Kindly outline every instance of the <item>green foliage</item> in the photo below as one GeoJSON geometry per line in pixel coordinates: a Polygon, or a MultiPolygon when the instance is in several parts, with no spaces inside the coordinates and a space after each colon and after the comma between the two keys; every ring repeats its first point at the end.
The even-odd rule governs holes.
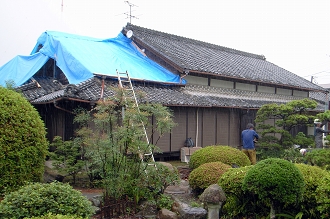
{"type": "Polygon", "coordinates": [[[76,180],[76,176],[82,169],[84,165],[84,163],[81,158],[82,152],[79,144],[77,144],[77,139],[73,141],[62,141],[62,138],[59,136],[55,136],[53,141],[50,145],[50,147],[54,147],[55,151],[50,153],[50,157],[54,160],[53,165],[60,173],[72,175],[73,177],[73,183],[75,184],[76,180]]]}
{"type": "Polygon", "coordinates": [[[213,184],[217,183],[222,174],[224,174],[227,170],[231,168],[232,167],[228,165],[221,162],[209,162],[211,163],[206,163],[201,165],[192,171],[189,176],[189,184],[191,188],[196,190],[200,189],[204,189],[213,184]]]}
{"type": "Polygon", "coordinates": [[[41,216],[28,218],[27,217],[23,219],[88,219],[86,218],[80,217],[75,215],[71,216],[73,215],[64,215],[56,214],[56,215],[51,213],[47,213],[49,214],[41,216]]]}
{"type": "Polygon", "coordinates": [[[329,218],[330,206],[330,174],[327,174],[321,181],[319,186],[317,187],[316,192],[316,196],[317,208],[321,215],[320,219],[321,218],[329,218]]]}
{"type": "Polygon", "coordinates": [[[316,117],[318,119],[321,121],[330,121],[330,110],[326,110],[325,112],[317,114],[316,117]]]}
{"type": "Polygon", "coordinates": [[[256,152],[257,154],[257,160],[262,160],[270,158],[280,158],[282,155],[284,150],[280,148],[276,147],[259,147],[256,152]]]}
{"type": "Polygon", "coordinates": [[[25,184],[25,182],[40,182],[44,173],[44,163],[48,148],[48,143],[46,139],[46,132],[44,124],[35,108],[24,98],[19,93],[0,87],[0,122],[1,126],[0,133],[0,167],[1,171],[0,186],[0,195],[6,191],[10,192],[25,184]]]}
{"type": "Polygon", "coordinates": [[[296,149],[292,147],[287,149],[282,150],[278,157],[279,158],[283,158],[281,159],[287,160],[293,163],[305,163],[306,160],[304,156],[300,153],[299,149],[300,148],[296,149]]]}
{"type": "Polygon", "coordinates": [[[164,189],[165,184],[173,183],[173,176],[178,176],[178,174],[170,173],[163,167],[155,168],[145,164],[153,162],[147,154],[151,152],[159,152],[159,148],[156,147],[158,140],[175,125],[172,113],[168,108],[158,104],[140,103],[138,108],[134,106],[135,102],[129,98],[124,98],[129,94],[125,94],[123,90],[119,89],[114,91],[117,93],[113,98],[99,101],[94,109],[89,112],[82,109],[77,109],[77,115],[74,120],[79,126],[75,140],[83,152],[82,155],[91,183],[95,184],[96,180],[105,190],[108,195],[113,198],[120,198],[126,194],[138,201],[142,199],[154,199],[156,194],[164,189]],[[146,137],[145,128],[149,138],[156,134],[159,138],[154,140],[155,144],[151,144],[146,137]],[[153,171],[158,170],[158,175],[153,171]]]}
{"type": "Polygon", "coordinates": [[[229,170],[222,174],[218,181],[218,185],[222,188],[226,195],[227,199],[222,209],[222,214],[229,218],[239,218],[248,216],[255,217],[259,215],[266,215],[269,209],[265,208],[265,203],[262,203],[262,201],[257,199],[257,196],[251,193],[243,191],[242,188],[243,181],[246,174],[253,166],[252,165],[243,167],[227,169],[229,170]]]}
{"type": "Polygon", "coordinates": [[[304,126],[313,124],[315,117],[309,113],[309,111],[316,108],[317,102],[311,99],[305,98],[306,99],[292,101],[285,104],[268,104],[264,105],[258,110],[257,115],[255,121],[258,125],[258,130],[262,137],[259,143],[262,146],[278,147],[282,147],[286,148],[291,147],[294,143],[298,141],[307,144],[310,140],[305,136],[300,135],[295,139],[291,136],[290,131],[295,127],[300,126],[304,126]],[[275,119],[275,126],[268,125],[263,123],[269,119],[275,119]],[[273,135],[272,138],[264,138],[270,134],[273,135]],[[274,134],[276,134],[280,137],[275,137],[274,134]]]}
{"type": "Polygon", "coordinates": [[[329,170],[330,170],[330,149],[313,149],[313,150],[307,153],[306,153],[305,157],[309,164],[318,166],[324,169],[329,170]]]}
{"type": "Polygon", "coordinates": [[[235,148],[228,146],[223,146],[218,145],[214,146],[208,146],[196,151],[191,155],[189,163],[189,168],[194,169],[200,166],[201,165],[206,163],[219,161],[225,164],[231,165],[235,164],[241,167],[244,166],[251,165],[249,158],[241,151],[235,148]]]}
{"type": "Polygon", "coordinates": [[[158,209],[160,209],[164,208],[170,210],[172,209],[172,204],[173,206],[174,201],[169,195],[161,194],[159,198],[158,199],[156,204],[158,209]]]}
{"type": "Polygon", "coordinates": [[[310,136],[306,136],[304,133],[300,132],[294,137],[293,142],[294,144],[299,145],[302,147],[308,148],[306,147],[310,146],[314,145],[314,139],[310,136]]]}
{"type": "Polygon", "coordinates": [[[291,206],[287,207],[287,211],[294,212],[302,212],[304,216],[304,218],[320,218],[320,215],[317,209],[318,205],[316,197],[317,197],[317,193],[316,191],[319,186],[320,186],[323,179],[324,178],[330,174],[326,171],[321,169],[321,168],[304,164],[295,164],[298,168],[302,174],[304,179],[305,185],[305,192],[303,193],[303,197],[301,202],[300,202],[298,206],[291,206]]]}
{"type": "Polygon", "coordinates": [[[126,178],[127,182],[120,182],[124,187],[124,191],[129,197],[133,197],[137,204],[141,200],[153,200],[157,201],[160,195],[164,193],[164,191],[169,185],[173,185],[179,183],[179,177],[178,170],[174,167],[170,168],[162,164],[157,162],[155,169],[153,166],[149,166],[146,172],[142,172],[142,175],[138,178],[126,178]]]}
{"type": "Polygon", "coordinates": [[[301,201],[305,186],[304,179],[301,172],[299,170],[294,164],[288,161],[282,159],[276,158],[270,158],[265,160],[260,161],[249,170],[244,178],[242,187],[244,191],[248,191],[258,196],[259,199],[267,202],[271,205],[271,209],[278,210],[285,205],[297,203],[299,201],[301,201]]]}
{"type": "Polygon", "coordinates": [[[64,184],[56,182],[48,184],[36,183],[27,185],[14,192],[8,193],[0,203],[0,218],[14,218],[18,219],[26,217],[38,217],[49,213],[65,215],[73,215],[84,218],[89,217],[95,212],[89,200],[78,191],[73,189],[69,184],[64,184]]]}

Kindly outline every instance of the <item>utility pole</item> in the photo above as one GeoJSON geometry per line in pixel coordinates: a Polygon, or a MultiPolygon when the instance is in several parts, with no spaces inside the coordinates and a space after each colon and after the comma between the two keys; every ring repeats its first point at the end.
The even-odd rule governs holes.
{"type": "Polygon", "coordinates": [[[125,13],[129,18],[130,19],[130,23],[131,23],[131,19],[134,18],[138,19],[138,18],[132,15],[132,9],[131,11],[132,7],[133,7],[137,6],[136,7],[138,6],[131,3],[128,1],[123,1],[125,2],[129,5],[130,9],[129,14],[125,13]]]}

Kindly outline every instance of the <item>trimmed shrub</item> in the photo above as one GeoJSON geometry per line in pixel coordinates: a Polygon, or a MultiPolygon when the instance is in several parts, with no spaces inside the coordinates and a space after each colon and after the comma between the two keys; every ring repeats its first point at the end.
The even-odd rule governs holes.
{"type": "Polygon", "coordinates": [[[198,167],[203,164],[211,162],[215,162],[219,161],[225,164],[232,165],[237,165],[240,167],[251,165],[249,158],[241,151],[235,148],[228,146],[222,146],[218,145],[220,146],[208,146],[199,150],[198,150],[191,155],[189,163],[189,168],[194,169],[198,167]]]}
{"type": "Polygon", "coordinates": [[[242,188],[243,181],[246,174],[253,166],[252,165],[243,167],[227,169],[229,170],[222,174],[218,181],[218,185],[222,188],[226,195],[227,199],[222,209],[222,215],[228,217],[228,218],[253,217],[260,215],[266,215],[269,209],[268,207],[266,210],[264,203],[257,199],[256,195],[243,191],[242,188]]]}
{"type": "Polygon", "coordinates": [[[22,187],[18,190],[7,194],[0,203],[0,218],[14,218],[18,219],[26,217],[39,217],[50,213],[64,215],[73,215],[84,218],[89,217],[95,212],[90,201],[78,191],[72,188],[69,184],[65,184],[57,182],[54,182],[49,184],[36,183],[27,185],[22,187]]]}
{"type": "Polygon", "coordinates": [[[1,171],[0,184],[0,196],[6,191],[10,192],[25,184],[25,182],[40,182],[44,173],[44,165],[45,159],[48,149],[48,143],[46,137],[46,130],[44,124],[35,108],[20,94],[12,90],[0,87],[0,122],[1,126],[0,133],[0,167],[1,171]]]}
{"type": "Polygon", "coordinates": [[[318,166],[322,168],[323,169],[330,170],[330,149],[313,149],[313,150],[307,153],[306,153],[305,157],[309,164],[318,166]]]}
{"type": "MultiPolygon", "coordinates": [[[[302,174],[306,185],[305,187],[305,191],[303,194],[303,198],[301,202],[299,203],[299,207],[296,212],[303,212],[304,216],[304,217],[311,218],[320,218],[320,215],[317,209],[318,204],[316,199],[317,193],[316,191],[319,186],[321,183],[323,178],[330,174],[329,173],[321,168],[316,166],[312,166],[304,164],[295,164],[298,168],[302,174]]],[[[290,206],[288,210],[292,211],[294,208],[294,206],[290,206]]]]}
{"type": "Polygon", "coordinates": [[[321,218],[329,218],[330,214],[329,215],[330,209],[330,174],[328,174],[321,180],[320,184],[317,188],[316,191],[316,195],[317,209],[320,213],[321,218]]]}
{"type": "Polygon", "coordinates": [[[281,211],[281,207],[301,201],[304,190],[305,184],[304,179],[302,174],[299,170],[297,166],[290,162],[282,159],[276,158],[271,158],[260,161],[255,165],[247,172],[243,182],[242,188],[244,191],[248,191],[258,196],[259,199],[265,201],[269,203],[271,207],[271,218],[275,212],[281,211]]]}
{"type": "Polygon", "coordinates": [[[213,184],[217,183],[222,174],[226,172],[227,170],[231,168],[232,167],[228,165],[221,162],[209,162],[211,163],[206,163],[201,165],[197,168],[192,171],[189,176],[189,185],[190,185],[192,189],[204,189],[213,184]]]}

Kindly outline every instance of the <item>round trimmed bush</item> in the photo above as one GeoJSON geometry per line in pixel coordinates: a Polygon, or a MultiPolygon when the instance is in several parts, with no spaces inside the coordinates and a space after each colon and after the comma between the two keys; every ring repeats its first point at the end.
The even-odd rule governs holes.
{"type": "Polygon", "coordinates": [[[249,158],[241,151],[235,148],[228,146],[217,146],[213,145],[215,146],[208,146],[196,151],[191,155],[189,163],[189,168],[194,169],[198,167],[203,164],[211,162],[215,162],[219,161],[225,164],[232,165],[234,164],[239,166],[240,167],[251,165],[249,158]]]}
{"type": "Polygon", "coordinates": [[[231,195],[231,194],[237,197],[238,197],[242,196],[243,192],[242,187],[243,180],[247,172],[247,171],[251,169],[252,165],[249,165],[251,166],[247,166],[238,168],[232,168],[227,171],[223,174],[221,176],[218,181],[218,185],[222,188],[225,193],[231,195]]]}
{"type": "MultiPolygon", "coordinates": [[[[305,188],[305,192],[303,193],[303,197],[302,202],[299,204],[300,208],[296,210],[298,211],[296,212],[303,212],[304,216],[308,217],[309,218],[321,218],[319,213],[317,209],[318,204],[316,199],[317,193],[316,191],[319,186],[324,178],[329,174],[328,172],[316,166],[312,166],[304,164],[295,164],[298,168],[302,174],[306,185],[305,188]]],[[[291,206],[289,210],[290,210],[294,209],[291,206]]]]}
{"type": "Polygon", "coordinates": [[[227,169],[229,170],[222,174],[218,181],[218,185],[222,188],[226,195],[227,199],[222,209],[222,215],[223,215],[229,218],[242,218],[250,215],[252,219],[253,218],[260,215],[260,216],[267,215],[268,209],[266,209],[264,203],[258,200],[256,196],[248,192],[244,192],[242,189],[242,184],[247,172],[253,167],[252,165],[243,167],[227,169]]]}
{"type": "Polygon", "coordinates": [[[201,165],[197,168],[192,171],[189,175],[189,185],[190,185],[192,189],[204,189],[213,184],[216,184],[221,175],[231,168],[232,167],[228,165],[221,162],[209,162],[211,163],[206,163],[201,165]]]}
{"type": "Polygon", "coordinates": [[[254,194],[258,195],[259,199],[266,201],[274,207],[273,203],[274,204],[283,206],[287,204],[292,204],[301,201],[304,190],[305,184],[303,176],[298,167],[289,161],[277,158],[271,158],[260,161],[255,165],[247,172],[243,182],[242,188],[244,191],[248,191],[254,194]]]}
{"type": "Polygon", "coordinates": [[[39,217],[50,213],[56,215],[56,214],[65,215],[72,215],[85,218],[91,216],[94,212],[92,204],[89,200],[78,191],[72,188],[69,184],[65,184],[57,182],[54,182],[49,184],[35,183],[24,186],[17,190],[6,195],[0,203],[0,218],[14,218],[18,219],[26,217],[39,217]]]}
{"type": "Polygon", "coordinates": [[[48,149],[48,143],[46,137],[46,130],[44,124],[35,108],[20,94],[12,90],[0,87],[0,122],[1,126],[0,133],[0,167],[1,171],[0,184],[0,195],[7,191],[9,192],[14,190],[25,184],[26,181],[31,182],[40,182],[44,173],[44,165],[45,159],[48,149]]]}
{"type": "Polygon", "coordinates": [[[330,206],[330,174],[328,174],[321,180],[320,184],[317,188],[316,191],[316,195],[317,209],[320,213],[321,217],[319,218],[329,218],[330,206]]]}

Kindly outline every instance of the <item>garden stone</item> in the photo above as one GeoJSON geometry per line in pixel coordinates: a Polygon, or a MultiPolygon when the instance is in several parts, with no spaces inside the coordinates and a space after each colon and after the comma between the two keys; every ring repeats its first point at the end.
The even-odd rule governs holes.
{"type": "Polygon", "coordinates": [[[103,198],[103,195],[96,195],[91,198],[89,200],[92,202],[93,206],[100,207],[101,202],[103,198]]]}
{"type": "Polygon", "coordinates": [[[192,207],[187,204],[182,202],[178,199],[175,197],[174,196],[174,201],[175,201],[172,207],[172,211],[173,211],[179,214],[179,217],[182,219],[206,219],[207,212],[204,208],[200,207],[192,207]]]}
{"type": "Polygon", "coordinates": [[[199,199],[206,204],[208,212],[208,219],[218,219],[219,217],[220,210],[222,206],[222,205],[226,200],[226,196],[224,192],[221,187],[217,184],[212,184],[214,185],[211,185],[207,188],[204,191],[201,195],[199,199]]]}
{"type": "Polygon", "coordinates": [[[178,219],[178,215],[175,213],[167,209],[163,208],[158,212],[158,218],[161,219],[178,219]]]}

